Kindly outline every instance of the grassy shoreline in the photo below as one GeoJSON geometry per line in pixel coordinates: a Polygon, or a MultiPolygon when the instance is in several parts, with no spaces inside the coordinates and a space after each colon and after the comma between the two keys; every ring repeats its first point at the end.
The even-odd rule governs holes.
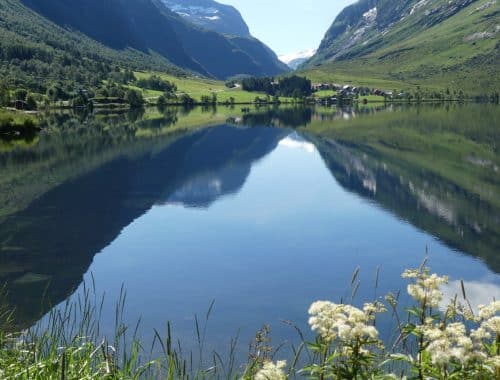
{"type": "Polygon", "coordinates": [[[6,136],[4,137],[13,136],[30,136],[39,131],[38,120],[33,114],[22,113],[0,108],[0,136],[6,136]]]}
{"type": "MultiPolygon", "coordinates": [[[[126,294],[123,288],[115,307],[115,332],[110,338],[102,334],[100,325],[104,300],[96,296],[95,284],[85,288],[75,301],[68,301],[48,314],[43,323],[22,332],[11,332],[12,312],[4,308],[0,309],[0,375],[5,379],[187,379],[230,379],[283,380],[297,378],[322,379],[396,379],[400,378],[425,379],[490,379],[500,377],[500,329],[497,322],[500,317],[500,302],[494,301],[475,310],[470,305],[465,289],[452,300],[445,299],[440,287],[448,283],[448,277],[432,274],[424,261],[421,267],[405,271],[401,276],[409,282],[407,293],[413,301],[408,309],[400,309],[398,291],[366,303],[360,309],[344,302],[314,301],[309,310],[309,327],[315,335],[315,340],[307,341],[299,327],[291,325],[302,341],[296,348],[292,345],[284,360],[283,344],[273,347],[270,329],[265,325],[256,335],[248,350],[248,360],[238,363],[235,354],[238,344],[237,340],[231,340],[227,356],[214,352],[205,352],[205,335],[213,304],[202,318],[195,316],[194,335],[198,343],[198,352],[185,352],[181,341],[176,341],[172,326],[168,322],[165,335],[156,331],[151,348],[146,348],[139,338],[140,325],[131,326],[122,323],[126,304],[126,294]],[[398,338],[393,342],[381,342],[376,321],[384,313],[392,314],[394,336],[398,338]],[[153,354],[158,349],[161,355],[153,354]]],[[[358,282],[359,268],[353,273],[351,285],[354,298],[358,282]]]]}

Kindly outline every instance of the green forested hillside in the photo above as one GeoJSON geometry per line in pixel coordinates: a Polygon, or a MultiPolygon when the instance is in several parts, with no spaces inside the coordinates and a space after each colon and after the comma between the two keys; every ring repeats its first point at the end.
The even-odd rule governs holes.
{"type": "Polygon", "coordinates": [[[110,48],[120,51],[130,48],[148,54],[153,51],[168,59],[174,64],[206,74],[201,66],[190,57],[184,50],[170,23],[151,0],[85,0],[81,1],[69,0],[53,0],[49,1],[37,0],[21,0],[24,5],[64,28],[77,31],[110,48]]]}
{"type": "Polygon", "coordinates": [[[376,0],[361,0],[343,11],[336,19],[322,42],[317,54],[309,61],[306,68],[315,80],[332,80],[361,82],[390,89],[421,85],[437,89],[461,89],[472,94],[480,94],[498,90],[500,83],[498,72],[500,57],[500,3],[490,0],[404,0],[398,1],[376,0]]]}
{"type": "Polygon", "coordinates": [[[51,87],[57,92],[69,94],[81,89],[93,90],[103,86],[103,81],[117,79],[121,76],[118,71],[122,68],[154,70],[171,73],[177,75],[186,73],[157,54],[150,54],[129,48],[122,50],[112,49],[82,34],[58,26],[29,9],[16,0],[3,0],[0,4],[0,103],[4,103],[2,97],[6,97],[6,90],[22,88],[36,94],[46,94],[51,87]]]}
{"type": "Polygon", "coordinates": [[[0,105],[8,104],[7,98],[15,101],[14,90],[22,88],[42,101],[42,95],[50,94],[52,99],[66,100],[82,91],[94,94],[100,89],[107,87],[102,96],[124,96],[123,91],[117,91],[116,87],[128,82],[132,70],[163,72],[177,76],[195,72],[204,76],[222,78],[237,74],[276,74],[284,70],[272,51],[256,39],[246,38],[245,44],[238,43],[235,39],[191,25],[169,10],[157,0],[83,0],[79,1],[71,0],[1,0],[0,5],[0,105]]]}

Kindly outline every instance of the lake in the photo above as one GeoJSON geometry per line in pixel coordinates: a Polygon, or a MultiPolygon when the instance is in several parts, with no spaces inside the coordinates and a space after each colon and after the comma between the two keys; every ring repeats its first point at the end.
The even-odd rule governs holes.
{"type": "MultiPolygon", "coordinates": [[[[427,256],[433,272],[450,275],[451,282],[444,290],[449,299],[459,292],[459,280],[463,280],[474,306],[500,296],[500,125],[500,110],[492,105],[385,106],[361,108],[259,108],[246,111],[225,108],[148,110],[139,113],[83,115],[63,114],[47,115],[44,132],[25,140],[10,139],[0,143],[0,280],[8,285],[7,304],[16,308],[15,325],[25,328],[36,324],[45,314],[67,300],[74,300],[95,283],[97,296],[106,295],[101,322],[105,334],[114,331],[114,305],[126,289],[124,320],[132,325],[141,319],[140,335],[146,343],[153,340],[154,329],[164,333],[168,320],[187,349],[196,349],[195,314],[203,320],[213,300],[206,336],[206,350],[228,351],[231,337],[239,336],[241,357],[258,328],[269,323],[274,345],[298,339],[288,320],[307,332],[307,309],[314,300],[351,301],[359,305],[401,290],[404,304],[406,284],[399,276],[404,269],[418,267],[427,256]],[[357,267],[361,271],[351,287],[352,276],[357,267]]],[[[391,339],[388,322],[380,322],[384,338],[391,339]]]]}

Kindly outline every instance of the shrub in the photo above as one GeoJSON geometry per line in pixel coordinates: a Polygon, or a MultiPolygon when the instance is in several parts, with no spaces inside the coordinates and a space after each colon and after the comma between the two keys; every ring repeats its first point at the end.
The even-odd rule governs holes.
{"type": "Polygon", "coordinates": [[[128,90],[126,96],[127,103],[129,104],[131,108],[139,108],[143,107],[145,102],[142,95],[139,91],[133,90],[128,90]]]}
{"type": "Polygon", "coordinates": [[[26,100],[26,106],[28,110],[37,110],[37,103],[33,95],[29,95],[26,100]]]}

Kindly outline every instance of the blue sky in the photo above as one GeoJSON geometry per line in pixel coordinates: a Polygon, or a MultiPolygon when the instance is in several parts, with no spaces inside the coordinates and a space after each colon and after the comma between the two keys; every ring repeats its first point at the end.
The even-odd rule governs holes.
{"type": "Polygon", "coordinates": [[[240,11],[250,28],[252,34],[267,44],[278,54],[286,54],[318,47],[324,34],[332,23],[337,14],[346,6],[355,2],[355,0],[218,0],[218,2],[233,5],[240,11]]]}

